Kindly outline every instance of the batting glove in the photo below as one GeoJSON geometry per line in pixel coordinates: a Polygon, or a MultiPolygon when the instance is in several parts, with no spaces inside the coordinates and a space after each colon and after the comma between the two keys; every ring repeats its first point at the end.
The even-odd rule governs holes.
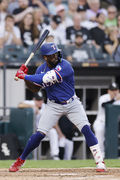
{"type": "Polygon", "coordinates": [[[24,79],[24,78],[26,74],[20,69],[19,69],[16,74],[15,76],[19,78],[20,79],[24,79]]]}
{"type": "Polygon", "coordinates": [[[20,68],[18,69],[24,72],[26,75],[28,72],[28,68],[24,65],[26,64],[22,64],[20,68]]]}

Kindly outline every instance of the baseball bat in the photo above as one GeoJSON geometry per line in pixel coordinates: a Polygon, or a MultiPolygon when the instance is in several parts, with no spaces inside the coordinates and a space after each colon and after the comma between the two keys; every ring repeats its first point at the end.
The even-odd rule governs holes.
{"type": "MultiPolygon", "coordinates": [[[[49,30],[46,29],[41,36],[38,42],[33,49],[25,63],[25,66],[27,66],[30,61],[33,57],[44,41],[48,35],[49,34],[49,30]]],[[[13,78],[17,81],[18,79],[18,77],[13,78]]]]}

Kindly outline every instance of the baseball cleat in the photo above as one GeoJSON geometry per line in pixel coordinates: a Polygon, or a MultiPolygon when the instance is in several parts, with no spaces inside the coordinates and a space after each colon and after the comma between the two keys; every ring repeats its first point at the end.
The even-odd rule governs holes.
{"type": "Polygon", "coordinates": [[[96,169],[97,172],[105,172],[106,171],[106,167],[104,161],[103,162],[97,163],[95,164],[97,164],[96,169]]]}
{"type": "Polygon", "coordinates": [[[18,170],[22,167],[20,166],[24,166],[23,165],[25,161],[26,160],[23,160],[19,158],[12,164],[13,165],[9,168],[9,172],[13,172],[20,171],[18,170]]]}

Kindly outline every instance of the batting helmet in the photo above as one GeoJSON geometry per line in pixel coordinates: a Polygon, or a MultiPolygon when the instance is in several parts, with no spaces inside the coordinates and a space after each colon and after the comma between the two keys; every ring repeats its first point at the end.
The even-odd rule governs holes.
{"type": "Polygon", "coordinates": [[[41,47],[40,49],[41,55],[51,55],[56,53],[60,51],[54,43],[44,43],[41,47]]]}

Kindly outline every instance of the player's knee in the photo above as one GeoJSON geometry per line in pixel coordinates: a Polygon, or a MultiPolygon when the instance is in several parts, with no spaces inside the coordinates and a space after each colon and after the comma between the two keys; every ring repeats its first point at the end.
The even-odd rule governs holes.
{"type": "Polygon", "coordinates": [[[35,132],[40,135],[41,138],[43,138],[47,135],[46,134],[40,131],[35,132]]]}
{"type": "Polygon", "coordinates": [[[87,134],[85,133],[90,134],[88,133],[92,131],[91,130],[90,126],[86,125],[82,127],[81,131],[83,134],[87,134]]]}

